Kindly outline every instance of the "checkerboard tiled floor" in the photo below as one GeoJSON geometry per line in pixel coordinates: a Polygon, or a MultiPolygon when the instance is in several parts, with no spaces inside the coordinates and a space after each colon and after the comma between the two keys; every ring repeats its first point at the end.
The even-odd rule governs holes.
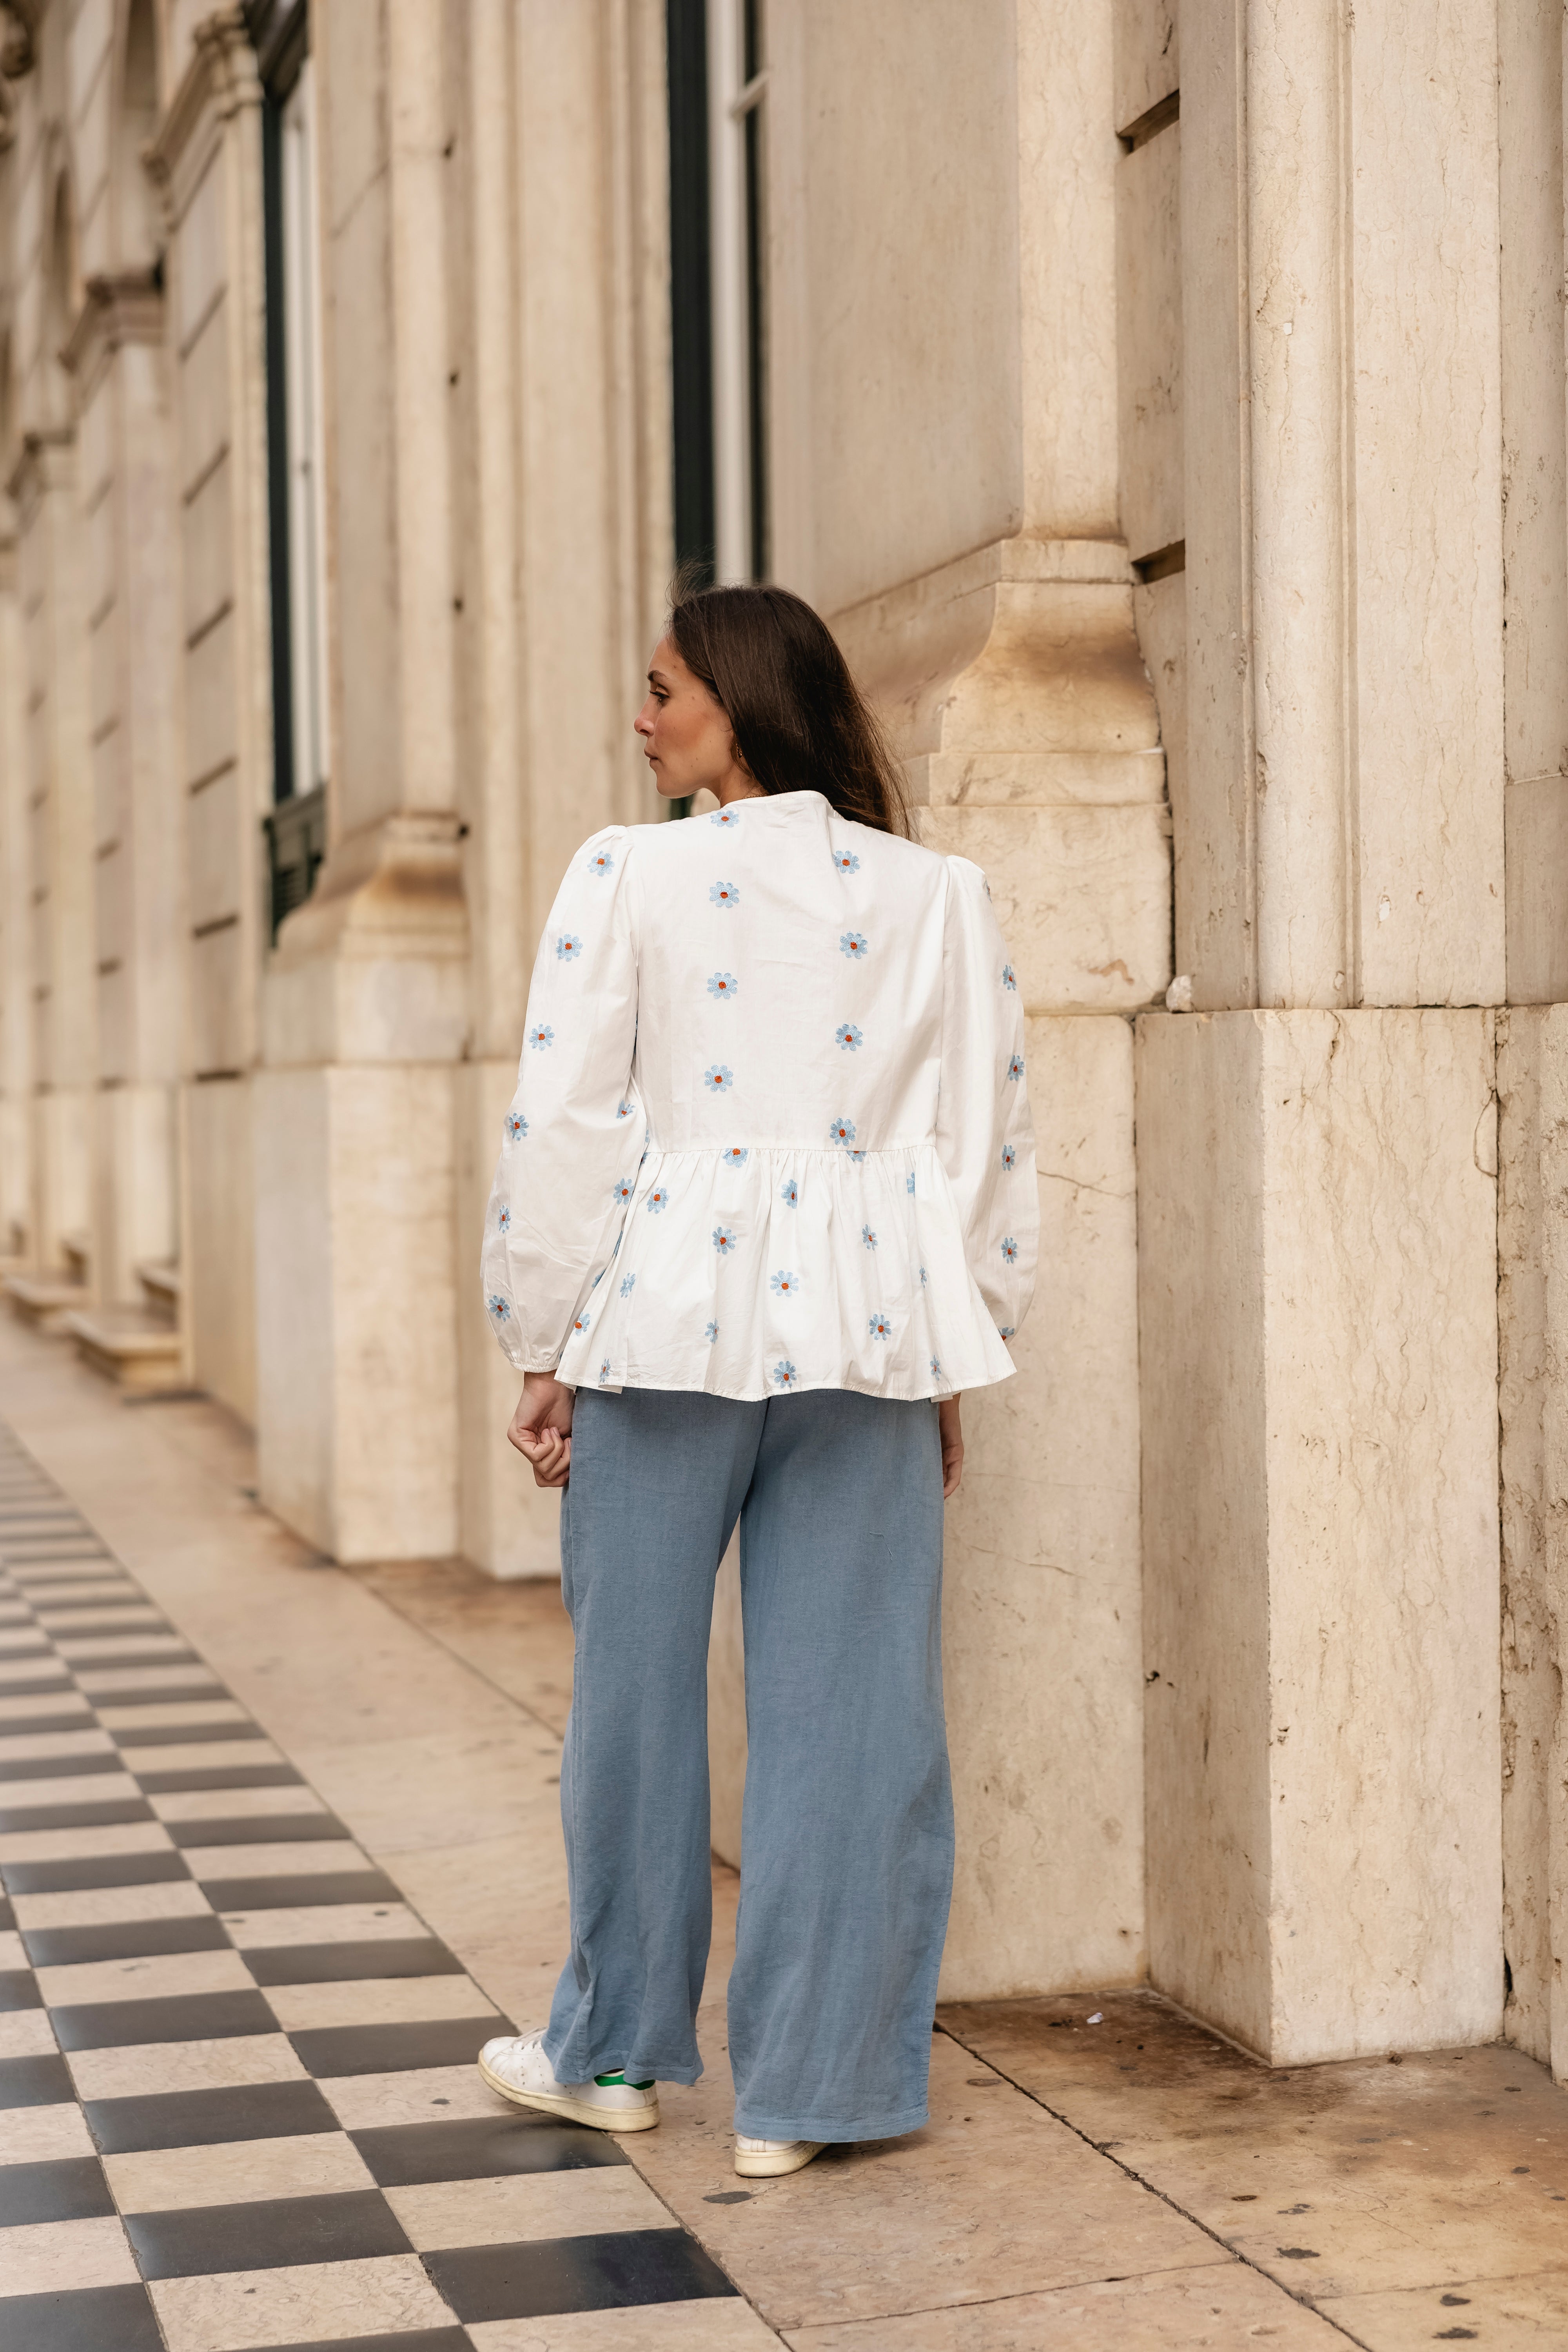
{"type": "Polygon", "coordinates": [[[471,2063],[480,2042],[508,2024],[4,1427],[0,1430],[0,2352],[513,2352],[540,2316],[660,2306],[659,2342],[680,2341],[679,2304],[733,2294],[731,2284],[653,2195],[611,2138],[509,2109],[482,2085],[471,2063]]]}

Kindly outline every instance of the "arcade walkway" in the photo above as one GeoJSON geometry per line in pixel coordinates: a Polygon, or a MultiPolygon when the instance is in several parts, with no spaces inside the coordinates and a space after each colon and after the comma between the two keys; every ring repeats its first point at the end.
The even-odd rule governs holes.
{"type": "Polygon", "coordinates": [[[1568,2340],[1568,2101],[1535,2066],[1501,2048],[1270,2074],[1146,1997],[1068,1999],[944,2011],[933,2043],[933,2126],[910,2141],[833,2153],[789,2181],[742,2187],[731,2172],[721,1984],[735,1882],[721,1870],[702,2084],[665,2091],[661,2130],[623,2145],[504,2108],[468,2063],[498,2018],[538,2021],[564,1944],[564,1890],[554,1804],[571,1637],[552,1591],[496,1585],[453,1563],[345,1573],[312,1557],[258,1508],[243,1433],[199,1402],[127,1406],[50,1341],[0,1330],[0,2352],[1230,2352],[1476,2342],[1494,2351],[1568,2340]]]}

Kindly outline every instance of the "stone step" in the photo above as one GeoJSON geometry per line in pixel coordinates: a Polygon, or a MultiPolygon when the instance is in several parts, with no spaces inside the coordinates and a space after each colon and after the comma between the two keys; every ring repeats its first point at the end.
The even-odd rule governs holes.
{"type": "Polygon", "coordinates": [[[136,1266],[136,1275],[143,1291],[145,1310],[168,1328],[177,1326],[182,1286],[180,1266],[174,1261],[142,1261],[136,1266]]]}
{"type": "Polygon", "coordinates": [[[74,1308],[84,1307],[90,1302],[86,1286],[58,1275],[43,1276],[15,1274],[5,1276],[4,1290],[8,1302],[19,1318],[42,1331],[52,1332],[62,1330],[67,1314],[74,1308]]]}
{"type": "Polygon", "coordinates": [[[86,1234],[78,1233],[61,1236],[61,1248],[67,1262],[69,1278],[85,1287],[89,1284],[90,1263],[90,1239],[86,1234]]]}
{"type": "Polygon", "coordinates": [[[79,1360],[134,1395],[181,1390],[186,1385],[181,1340],[177,1331],[153,1315],[134,1309],[77,1309],[66,1314],[63,1327],[75,1340],[79,1360]]]}

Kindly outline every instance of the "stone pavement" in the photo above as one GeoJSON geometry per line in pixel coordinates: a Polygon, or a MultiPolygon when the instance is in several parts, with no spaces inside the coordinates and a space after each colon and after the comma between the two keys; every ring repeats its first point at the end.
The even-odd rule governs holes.
{"type": "Polygon", "coordinates": [[[663,2091],[663,2127],[623,2145],[524,2117],[488,2096],[463,2061],[497,2016],[537,2021],[565,1945],[565,1902],[555,1798],[571,1635],[552,1590],[500,1586],[449,1562],[345,1573],[316,1559],[258,1509],[244,1433],[204,1403],[128,1406],[50,1342],[0,1326],[0,1861],[15,1916],[0,1927],[0,2351],[363,2352],[741,2352],[783,2342],[801,2352],[1089,2352],[1362,2345],[1384,2352],[1440,2341],[1540,2347],[1568,2342],[1568,2105],[1538,2067],[1502,2048],[1270,2074],[1149,1997],[1122,1994],[944,2009],[933,2042],[931,2127],[906,2141],[832,2153],[794,2179],[746,2189],[731,2174],[721,1993],[735,1885],[720,1868],[700,2084],[663,2091]]]}

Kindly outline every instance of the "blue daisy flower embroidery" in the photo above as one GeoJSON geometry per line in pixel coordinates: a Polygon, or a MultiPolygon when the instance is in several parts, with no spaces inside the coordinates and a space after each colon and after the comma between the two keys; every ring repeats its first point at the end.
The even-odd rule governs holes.
{"type": "Polygon", "coordinates": [[[1016,1334],[1016,1327],[998,1327],[1000,1336],[1005,1339],[1011,1339],[1016,1334]]]}
{"type": "Polygon", "coordinates": [[[868,1334],[875,1339],[885,1341],[892,1337],[892,1327],[888,1318],[881,1314],[875,1314],[868,1320],[868,1334]]]}
{"type": "Polygon", "coordinates": [[[529,1046],[535,1050],[543,1050],[553,1045],[555,1034],[550,1025],[540,1024],[530,1031],[528,1040],[529,1046]]]}
{"type": "Polygon", "coordinates": [[[799,1287],[797,1277],[793,1271],[778,1271],[772,1276],[770,1286],[772,1292],[780,1297],[792,1297],[799,1287]]]}
{"type": "Polygon", "coordinates": [[[715,1342],[719,1335],[719,1327],[716,1321],[710,1320],[705,1327],[705,1338],[710,1343],[715,1342]]]}
{"type": "Polygon", "coordinates": [[[782,1360],[773,1367],[772,1379],[780,1391],[786,1391],[796,1385],[799,1376],[792,1361],[782,1360]]]}
{"type": "Polygon", "coordinates": [[[602,1361],[597,1377],[598,1384],[602,1386],[610,1379],[612,1368],[610,1360],[606,1358],[602,1361]]]}
{"type": "Polygon", "coordinates": [[[718,972],[710,977],[707,982],[708,993],[717,1001],[731,1001],[738,993],[738,983],[733,975],[726,972],[718,972]]]}
{"type": "Polygon", "coordinates": [[[505,1122],[506,1139],[510,1143],[520,1141],[527,1137],[529,1130],[528,1123],[525,1118],[516,1110],[509,1110],[505,1122]]]}
{"type": "Polygon", "coordinates": [[[738,888],[731,883],[717,882],[710,888],[710,900],[715,907],[732,908],[739,904],[740,895],[738,888]]]}
{"type": "Polygon", "coordinates": [[[510,1229],[510,1211],[509,1205],[503,1204],[500,1210],[498,1219],[498,1227],[500,1232],[505,1233],[510,1229]]]}
{"type": "Polygon", "coordinates": [[[835,1032],[835,1041],[840,1048],[857,1052],[863,1042],[863,1034],[854,1024],[845,1023],[835,1032]]]}
{"type": "Polygon", "coordinates": [[[721,1157],[722,1164],[735,1168],[744,1167],[749,1159],[749,1148],[735,1146],[725,1148],[721,1157]]]}
{"type": "Polygon", "coordinates": [[[736,1244],[736,1234],[732,1229],[721,1225],[715,1228],[712,1234],[713,1245],[721,1257],[727,1256],[736,1244]]]}
{"type": "Polygon", "coordinates": [[[792,1207],[798,1203],[798,1189],[795,1180],[788,1178],[781,1188],[780,1197],[784,1203],[792,1207]]]}
{"type": "Polygon", "coordinates": [[[930,1360],[930,1374],[932,1379],[940,1382],[944,1379],[939,1359],[933,1354],[930,1360]]]}
{"type": "Polygon", "coordinates": [[[1001,1254],[1005,1263],[1011,1265],[1016,1262],[1018,1255],[1016,1242],[1011,1235],[1001,1242],[1001,1254]]]}
{"type": "Polygon", "coordinates": [[[591,1318],[587,1312],[584,1311],[574,1319],[574,1329],[576,1333],[585,1333],[591,1326],[591,1318]]]}
{"type": "Polygon", "coordinates": [[[916,1179],[912,1171],[906,1175],[906,1191],[909,1195],[913,1196],[916,1191],[916,1179]]]}
{"type": "Polygon", "coordinates": [[[1001,977],[1004,987],[1016,992],[1016,982],[1014,967],[1009,963],[1003,966],[1001,977]]]}
{"type": "Polygon", "coordinates": [[[928,1286],[928,1272],[922,1265],[919,1270],[919,1279],[922,1288],[928,1286]]]}
{"type": "Polygon", "coordinates": [[[655,1189],[648,1193],[645,1202],[645,1208],[648,1213],[657,1214],[662,1213],[668,1197],[667,1189],[660,1187],[655,1189]]]}
{"type": "Polygon", "coordinates": [[[510,1304],[506,1298],[499,1293],[489,1295],[487,1300],[488,1309],[498,1324],[503,1323],[509,1319],[511,1312],[510,1304]]]}
{"type": "Polygon", "coordinates": [[[839,945],[841,952],[852,961],[861,961],[868,951],[868,942],[865,936],[853,930],[840,936],[839,945]]]}
{"type": "Polygon", "coordinates": [[[1010,1059],[1006,1074],[1008,1080],[1016,1083],[1024,1077],[1024,1062],[1020,1055],[1015,1054],[1010,1059]]]}
{"type": "Polygon", "coordinates": [[[842,874],[853,874],[858,870],[860,862],[858,856],[847,851],[840,851],[834,854],[834,862],[837,869],[842,874]]]}
{"type": "Polygon", "coordinates": [[[866,1149],[849,1150],[847,1155],[851,1161],[858,1165],[863,1163],[867,1156],[866,1149]]]}
{"type": "Polygon", "coordinates": [[[588,869],[591,874],[600,878],[605,878],[614,871],[615,860],[607,851],[599,851],[588,862],[588,869]]]}
{"type": "Polygon", "coordinates": [[[621,1282],[619,1295],[624,1298],[629,1297],[636,1286],[637,1277],[635,1273],[628,1273],[621,1282]]]}
{"type": "Polygon", "coordinates": [[[740,813],[737,809],[726,806],[710,814],[710,823],[722,829],[731,829],[739,825],[740,820],[740,813]]]}
{"type": "Polygon", "coordinates": [[[876,1250],[879,1245],[877,1235],[868,1223],[862,1229],[862,1245],[869,1250],[876,1250]]]}
{"type": "Polygon", "coordinates": [[[853,1121],[838,1117],[831,1122],[828,1132],[830,1142],[845,1146],[853,1144],[858,1130],[853,1121]]]}
{"type": "Polygon", "coordinates": [[[558,936],[555,950],[558,960],[564,961],[574,960],[581,955],[583,941],[578,935],[568,932],[558,936]]]}
{"type": "Polygon", "coordinates": [[[617,1106],[616,1116],[617,1119],[623,1119],[633,1115],[635,1106],[633,1102],[624,1098],[617,1106]]]}
{"type": "Polygon", "coordinates": [[[624,1206],[633,1198],[634,1187],[630,1180],[623,1178],[613,1187],[613,1198],[624,1206]]]}
{"type": "Polygon", "coordinates": [[[703,1082],[712,1093],[719,1094],[726,1091],[733,1085],[733,1075],[727,1066],[714,1064],[703,1075],[703,1082]]]}
{"type": "Polygon", "coordinates": [[[1002,1156],[1002,1164],[1005,1171],[1011,1171],[1016,1165],[1016,1154],[1015,1148],[1010,1144],[1003,1146],[1002,1156]]]}

